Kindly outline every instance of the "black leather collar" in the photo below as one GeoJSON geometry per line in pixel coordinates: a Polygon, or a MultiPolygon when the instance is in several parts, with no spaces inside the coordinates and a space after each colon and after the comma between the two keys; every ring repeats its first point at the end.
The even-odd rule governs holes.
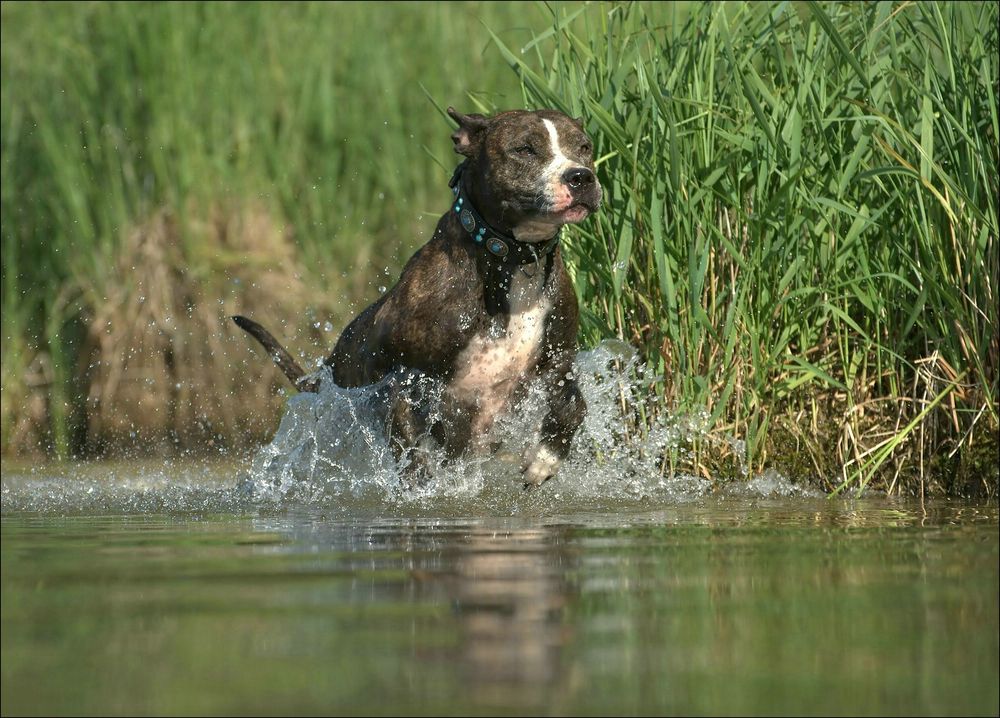
{"type": "Polygon", "coordinates": [[[449,183],[455,197],[452,209],[458,216],[460,223],[475,244],[482,246],[504,264],[517,266],[537,262],[551,254],[558,244],[561,236],[561,227],[552,238],[544,242],[534,243],[521,241],[500,232],[488,224],[469,199],[462,187],[461,177],[467,162],[462,162],[456,169],[449,183]]]}

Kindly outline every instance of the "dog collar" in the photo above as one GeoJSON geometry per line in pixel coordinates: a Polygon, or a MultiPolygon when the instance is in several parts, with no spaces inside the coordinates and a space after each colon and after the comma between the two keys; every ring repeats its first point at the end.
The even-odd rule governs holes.
{"type": "Polygon", "coordinates": [[[452,208],[464,230],[468,233],[475,244],[483,246],[492,254],[506,264],[521,265],[537,262],[551,253],[558,244],[561,234],[561,227],[552,238],[542,243],[523,242],[498,231],[488,224],[466,196],[462,188],[461,177],[465,166],[464,162],[457,167],[449,184],[455,197],[452,208]]]}

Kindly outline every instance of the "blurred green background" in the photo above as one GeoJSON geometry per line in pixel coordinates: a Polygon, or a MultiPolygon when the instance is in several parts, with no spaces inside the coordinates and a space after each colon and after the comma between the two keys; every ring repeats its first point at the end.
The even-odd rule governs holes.
{"type": "Polygon", "coordinates": [[[309,361],[324,356],[347,320],[394,281],[403,262],[430,234],[449,197],[446,184],[454,163],[444,105],[470,111],[546,106],[583,116],[595,141],[606,202],[599,217],[565,234],[566,255],[583,308],[582,344],[614,336],[636,345],[653,370],[648,399],[622,416],[627,432],[681,417],[699,429],[690,445],[666,450],[665,468],[721,477],[772,466],[825,487],[878,485],[892,491],[995,493],[997,411],[997,3],[424,3],[6,3],[2,5],[2,442],[3,455],[90,456],[245,450],[268,436],[282,407],[284,381],[225,318],[235,312],[254,315],[309,361]]]}
{"type": "Polygon", "coordinates": [[[450,195],[446,184],[453,166],[449,126],[428,97],[472,111],[471,93],[488,105],[521,106],[518,78],[488,48],[483,21],[513,37],[531,38],[526,22],[545,26],[544,12],[534,6],[468,3],[65,3],[4,3],[2,12],[3,244],[3,451],[44,451],[62,456],[252,444],[264,438],[281,407],[280,380],[232,330],[223,316],[237,311],[253,313],[297,349],[317,357],[329,350],[341,326],[394,277],[409,254],[427,239],[450,195]]]}

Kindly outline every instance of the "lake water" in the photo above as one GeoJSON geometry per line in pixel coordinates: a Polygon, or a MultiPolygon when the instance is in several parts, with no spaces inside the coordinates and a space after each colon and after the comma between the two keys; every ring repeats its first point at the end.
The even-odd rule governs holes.
{"type": "Polygon", "coordinates": [[[998,594],[1000,583],[997,505],[939,501],[922,504],[876,498],[831,500],[803,492],[773,476],[713,494],[699,479],[648,479],[645,488],[574,490],[564,476],[531,493],[486,472],[472,490],[410,496],[339,485],[336,490],[285,491],[280,497],[232,489],[252,467],[215,462],[4,466],[2,478],[2,693],[2,714],[783,714],[998,715],[998,594]]]}

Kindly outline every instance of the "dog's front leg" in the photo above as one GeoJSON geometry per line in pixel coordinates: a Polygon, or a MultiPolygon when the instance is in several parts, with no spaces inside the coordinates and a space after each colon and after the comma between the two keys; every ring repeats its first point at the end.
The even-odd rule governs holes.
{"type": "Polygon", "coordinates": [[[568,370],[562,369],[556,372],[548,372],[544,378],[548,409],[542,423],[540,441],[526,452],[522,474],[526,488],[536,487],[554,475],[563,461],[569,453],[572,439],[583,420],[586,412],[586,403],[578,386],[568,370]]]}

